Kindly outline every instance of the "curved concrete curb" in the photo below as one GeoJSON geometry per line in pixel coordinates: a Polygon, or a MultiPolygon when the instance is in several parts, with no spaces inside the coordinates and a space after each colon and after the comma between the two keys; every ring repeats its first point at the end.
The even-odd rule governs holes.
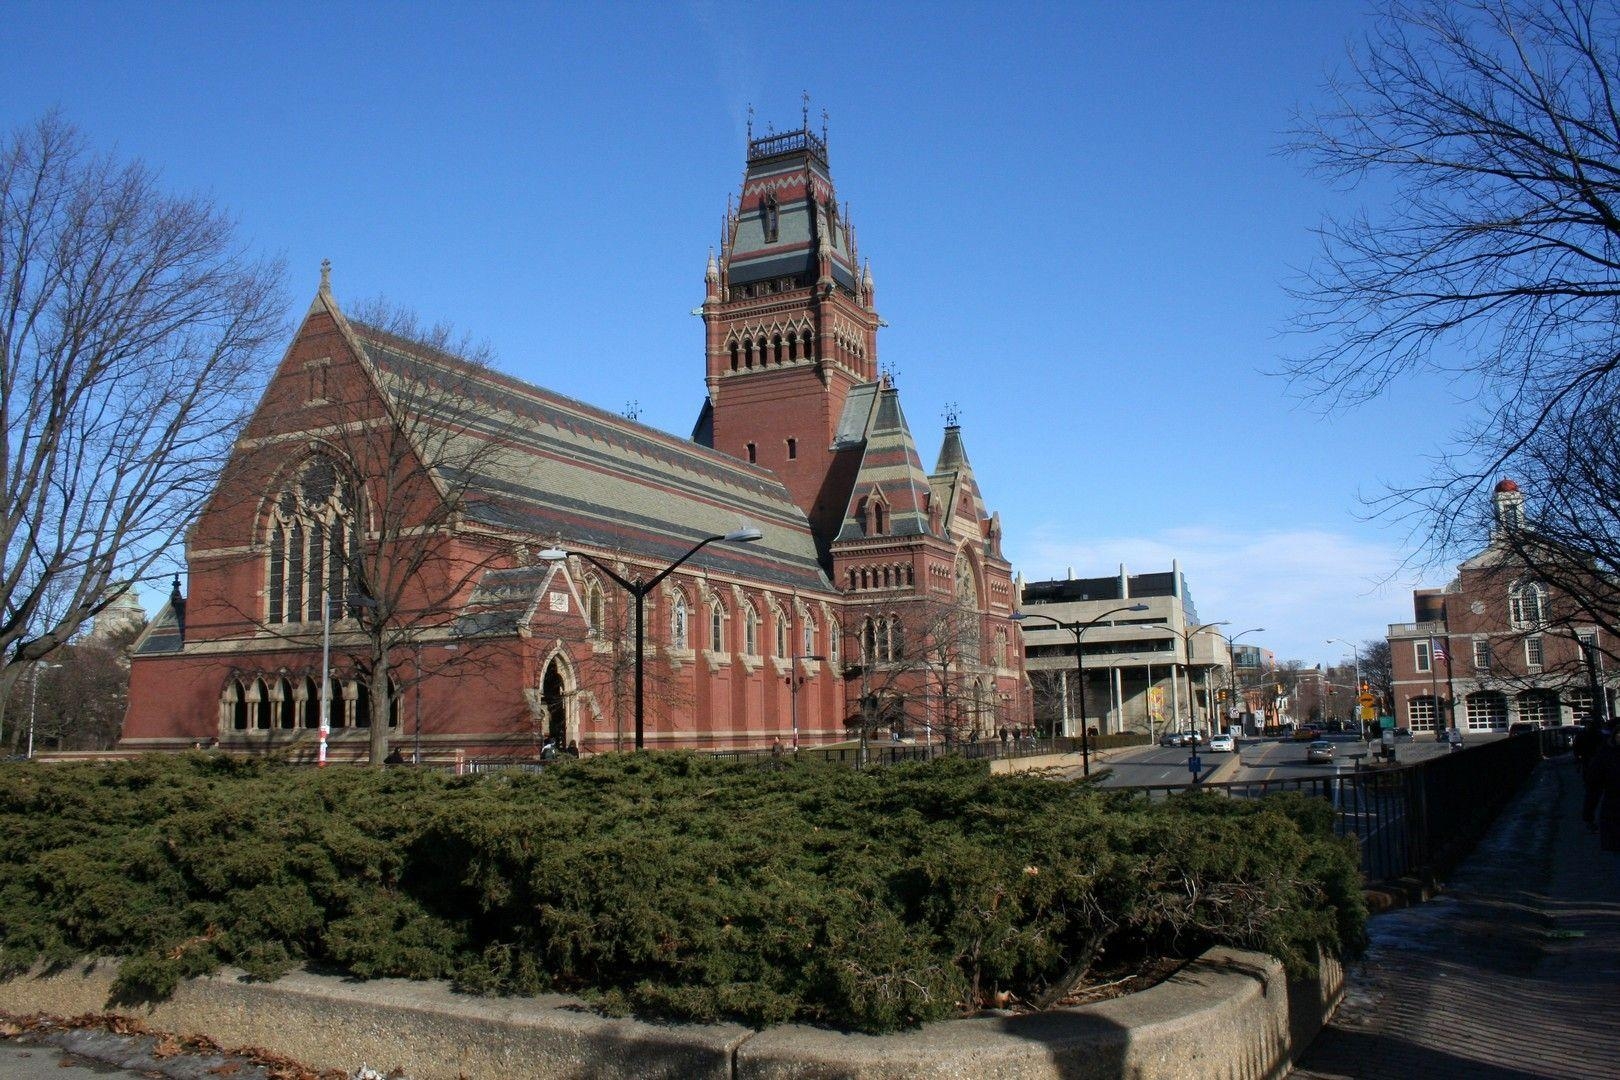
{"type": "Polygon", "coordinates": [[[937,1023],[896,1036],[862,1036],[796,1025],[756,1032],[735,1024],[687,1025],[604,1018],[566,997],[480,998],[454,994],[444,984],[398,980],[357,981],[298,973],[265,985],[232,971],[185,982],[168,1002],[108,1007],[115,962],[89,962],[64,970],[36,972],[0,983],[0,1012],[69,1015],[114,1012],[169,1031],[206,1034],[224,1046],[261,1046],[321,1068],[401,1067],[415,1080],[504,1080],[575,1077],[767,1078],[881,1080],[918,1077],[961,1078],[1257,1078],[1282,1076],[1331,1013],[1343,988],[1339,964],[1324,959],[1320,979],[1289,983],[1277,961],[1263,954],[1216,948],[1151,990],[1097,1004],[1033,1015],[991,1017],[937,1023]]]}

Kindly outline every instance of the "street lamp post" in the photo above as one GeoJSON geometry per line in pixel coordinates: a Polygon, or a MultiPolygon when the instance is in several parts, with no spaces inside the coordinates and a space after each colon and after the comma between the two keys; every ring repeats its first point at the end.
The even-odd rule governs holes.
{"type": "MultiPolygon", "coordinates": [[[[317,768],[325,768],[328,763],[328,746],[330,730],[330,701],[331,691],[330,668],[330,647],[332,608],[336,599],[328,594],[323,605],[322,681],[320,695],[320,712],[317,768]]],[[[374,609],[377,605],[376,601],[354,593],[345,599],[350,606],[374,609]]]]}
{"type": "MultiPolygon", "coordinates": [[[[1196,730],[1196,721],[1191,679],[1192,655],[1191,639],[1198,634],[1213,627],[1228,625],[1228,621],[1223,620],[1201,624],[1189,631],[1181,631],[1170,625],[1157,626],[1153,628],[1166,630],[1182,640],[1185,654],[1183,666],[1187,688],[1188,708],[1188,721],[1196,730]]],[[[1174,655],[1172,655],[1172,688],[1174,691],[1174,655]]],[[[1208,697],[1208,681],[1206,676],[1205,682],[1206,700],[1208,697]]]]}
{"type": "Polygon", "coordinates": [[[709,544],[717,542],[747,543],[761,540],[762,534],[758,528],[748,527],[704,538],[679,558],[648,580],[640,578],[628,579],[600,560],[584,552],[571,551],[558,547],[545,549],[537,553],[537,558],[553,562],[565,559],[571,554],[586,560],[628,592],[634,598],[636,631],[634,666],[634,695],[635,747],[638,751],[644,749],[644,600],[667,576],[709,544]]]}
{"type": "Polygon", "coordinates": [[[30,709],[26,748],[26,758],[31,760],[33,756],[39,673],[41,668],[56,669],[63,665],[46,663],[35,661],[31,673],[30,709]]]}
{"type": "Polygon", "coordinates": [[[1128,611],[1140,612],[1148,610],[1148,605],[1139,603],[1113,609],[1085,622],[1068,622],[1044,615],[1019,612],[1012,616],[1013,620],[1023,621],[1033,618],[1045,621],[1074,633],[1076,642],[1077,690],[1082,737],[1083,775],[1090,776],[1089,759],[1090,754],[1089,727],[1086,711],[1083,654],[1083,634],[1087,630],[1116,614],[1128,611]]]}
{"type": "Polygon", "coordinates": [[[1264,632],[1264,628],[1252,628],[1230,636],[1222,635],[1228,646],[1228,656],[1229,664],[1228,671],[1229,697],[1228,710],[1237,709],[1236,660],[1234,645],[1237,639],[1251,633],[1264,632]]]}
{"type": "Polygon", "coordinates": [[[1356,704],[1352,706],[1352,716],[1358,720],[1358,727],[1360,718],[1357,714],[1360,705],[1359,696],[1362,692],[1361,662],[1359,648],[1353,644],[1343,639],[1327,639],[1326,643],[1330,644],[1337,643],[1351,648],[1354,660],[1354,687],[1353,696],[1356,700],[1356,704]]]}

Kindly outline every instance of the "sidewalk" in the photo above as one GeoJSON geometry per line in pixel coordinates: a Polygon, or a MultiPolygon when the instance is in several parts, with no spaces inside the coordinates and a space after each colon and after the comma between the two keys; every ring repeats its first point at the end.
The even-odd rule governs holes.
{"type": "Polygon", "coordinates": [[[1581,784],[1568,755],[1543,763],[1434,901],[1374,918],[1369,927],[1373,943],[1367,957],[1348,972],[1345,1001],[1291,1075],[1299,1080],[1341,1078],[1467,1077],[1473,1080],[1613,1077],[1620,1068],[1620,854],[1600,852],[1596,835],[1580,823],[1581,784]]]}

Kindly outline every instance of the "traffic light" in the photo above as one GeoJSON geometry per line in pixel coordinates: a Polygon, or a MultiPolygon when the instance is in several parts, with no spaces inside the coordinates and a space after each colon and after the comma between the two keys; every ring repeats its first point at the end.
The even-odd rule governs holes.
{"type": "Polygon", "coordinates": [[[1227,701],[1228,697],[1228,691],[1225,689],[1217,689],[1217,701],[1223,703],[1227,701]]]}

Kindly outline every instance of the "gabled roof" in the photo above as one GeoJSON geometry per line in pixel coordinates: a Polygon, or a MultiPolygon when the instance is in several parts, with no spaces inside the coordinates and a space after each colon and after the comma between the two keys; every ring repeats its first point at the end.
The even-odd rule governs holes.
{"type": "Polygon", "coordinates": [[[493,529],[651,562],[675,560],[701,539],[747,525],[760,528],[763,540],[747,545],[710,545],[688,565],[752,578],[773,587],[831,588],[819,564],[808,521],[770,472],[628,419],[370,327],[348,322],[330,305],[340,327],[360,349],[375,382],[396,415],[415,417],[414,426],[452,449],[435,455],[419,447],[442,490],[465,492],[464,521],[493,529]]]}
{"type": "Polygon", "coordinates": [[[180,653],[184,644],[180,631],[178,620],[172,604],[166,603],[156,616],[151,620],[138,636],[132,647],[132,655],[141,656],[180,653]]]}
{"type": "MultiPolygon", "coordinates": [[[[876,496],[885,504],[888,521],[884,536],[912,536],[929,534],[928,513],[929,484],[900,405],[897,388],[870,384],[876,396],[875,405],[870,411],[864,436],[864,448],[837,541],[858,540],[866,535],[864,517],[861,510],[863,500],[876,496]]],[[[868,388],[862,386],[852,393],[839,429],[839,440],[846,438],[846,423],[851,417],[850,404],[858,408],[857,395],[868,388]]]]}

